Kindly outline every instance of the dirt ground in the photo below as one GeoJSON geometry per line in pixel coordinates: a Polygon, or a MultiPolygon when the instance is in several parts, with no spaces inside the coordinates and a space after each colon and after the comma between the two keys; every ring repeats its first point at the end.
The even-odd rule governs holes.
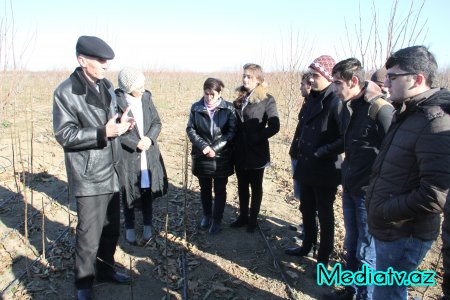
{"type": "MultiPolygon", "coordinates": [[[[301,223],[298,202],[293,198],[287,151],[295,122],[292,113],[290,124],[282,118],[282,131],[271,140],[272,160],[273,166],[266,171],[264,181],[264,194],[259,221],[261,231],[250,234],[243,229],[233,229],[228,226],[237,215],[238,202],[235,176],[230,177],[227,189],[228,194],[222,230],[218,235],[212,235],[198,230],[197,225],[202,215],[197,179],[188,171],[185,177],[184,160],[186,149],[185,128],[189,106],[201,95],[201,85],[207,74],[149,73],[150,87],[164,126],[159,139],[170,182],[169,194],[155,201],[153,223],[156,237],[148,243],[135,246],[124,242],[123,230],[115,256],[117,269],[131,275],[133,280],[129,287],[95,282],[94,291],[96,299],[312,299],[319,299],[336,287],[318,286],[313,271],[315,259],[302,259],[285,255],[284,248],[294,245],[295,232],[288,229],[288,225],[301,223]]],[[[52,92],[58,83],[68,76],[69,72],[47,74],[37,73],[24,74],[8,99],[6,107],[9,117],[3,117],[0,132],[0,285],[3,299],[74,299],[73,271],[76,216],[75,202],[68,199],[65,170],[62,149],[54,139],[52,131],[52,92]],[[44,243],[46,250],[45,257],[41,256],[44,243]]],[[[410,295],[425,299],[437,299],[440,294],[442,268],[439,239],[421,266],[421,270],[436,270],[438,285],[429,288],[417,287],[410,289],[410,295]]],[[[335,202],[336,228],[335,251],[331,263],[342,262],[344,233],[340,195],[338,194],[335,202]]],[[[215,74],[231,87],[240,83],[235,75],[215,74]]],[[[281,88],[274,86],[275,99],[283,98],[281,88]]],[[[279,100],[279,110],[285,115],[284,100],[279,100]]],[[[138,233],[142,232],[142,226],[137,225],[138,233]]],[[[3,85],[2,96],[6,95],[3,85]]],[[[112,74],[111,81],[116,82],[112,74]]]]}

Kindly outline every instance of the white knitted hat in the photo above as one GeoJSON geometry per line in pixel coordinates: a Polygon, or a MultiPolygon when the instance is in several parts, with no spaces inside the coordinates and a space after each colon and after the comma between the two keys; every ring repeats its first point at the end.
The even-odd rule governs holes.
{"type": "Polygon", "coordinates": [[[118,75],[118,82],[119,88],[125,92],[126,93],[130,93],[135,90],[139,88],[143,85],[145,81],[145,77],[143,73],[137,70],[132,68],[126,67],[121,70],[118,75]]]}

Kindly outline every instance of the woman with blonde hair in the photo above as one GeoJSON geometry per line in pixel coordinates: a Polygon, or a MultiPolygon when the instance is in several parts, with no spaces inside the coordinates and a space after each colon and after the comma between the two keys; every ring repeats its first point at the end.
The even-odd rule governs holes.
{"type": "Polygon", "coordinates": [[[264,80],[264,75],[261,66],[250,63],[243,66],[243,75],[242,79],[243,85],[237,89],[238,96],[234,103],[237,119],[237,130],[234,142],[234,148],[233,155],[238,184],[238,188],[240,211],[239,217],[231,225],[231,227],[241,227],[247,224],[247,232],[254,232],[257,225],[257,219],[262,201],[263,191],[263,181],[264,171],[270,164],[269,138],[275,135],[280,130],[280,124],[275,100],[273,96],[268,93],[264,80]],[[249,211],[249,202],[250,198],[249,187],[251,187],[251,202],[249,211]]]}

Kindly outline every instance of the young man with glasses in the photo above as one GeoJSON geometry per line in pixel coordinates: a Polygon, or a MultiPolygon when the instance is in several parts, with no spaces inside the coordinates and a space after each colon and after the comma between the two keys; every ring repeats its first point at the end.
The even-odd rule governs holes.
{"type": "MultiPolygon", "coordinates": [[[[390,99],[396,110],[392,124],[383,141],[381,148],[373,166],[371,179],[366,195],[369,231],[375,239],[377,271],[386,271],[390,268],[397,272],[403,271],[409,274],[419,266],[434,241],[439,236],[440,216],[445,203],[450,184],[450,118],[449,114],[450,92],[445,89],[432,88],[437,70],[437,64],[433,55],[424,46],[413,46],[396,51],[386,62],[387,71],[385,85],[389,89],[390,99]]],[[[373,299],[408,299],[407,285],[392,284],[394,285],[375,285],[373,299]]]]}

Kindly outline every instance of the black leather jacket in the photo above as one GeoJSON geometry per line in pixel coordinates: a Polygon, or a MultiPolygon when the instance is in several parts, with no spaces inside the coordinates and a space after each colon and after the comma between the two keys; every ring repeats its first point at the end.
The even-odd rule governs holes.
{"type": "Polygon", "coordinates": [[[231,159],[232,150],[231,145],[236,129],[236,119],[233,104],[222,99],[214,114],[212,123],[208,112],[205,106],[203,98],[196,102],[192,105],[186,131],[192,144],[192,171],[195,176],[200,177],[227,177],[234,173],[231,159]],[[210,158],[203,154],[203,149],[209,146],[215,151],[216,155],[214,158],[210,158]]]}
{"type": "Polygon", "coordinates": [[[90,196],[111,193],[119,191],[120,186],[117,175],[121,169],[120,148],[119,139],[107,139],[105,125],[116,112],[116,100],[112,84],[106,79],[100,80],[98,84],[102,97],[90,86],[84,76],[81,68],[77,68],[69,77],[57,87],[54,93],[53,112],[53,125],[55,137],[64,149],[66,167],[69,189],[72,196],[90,196]]]}

